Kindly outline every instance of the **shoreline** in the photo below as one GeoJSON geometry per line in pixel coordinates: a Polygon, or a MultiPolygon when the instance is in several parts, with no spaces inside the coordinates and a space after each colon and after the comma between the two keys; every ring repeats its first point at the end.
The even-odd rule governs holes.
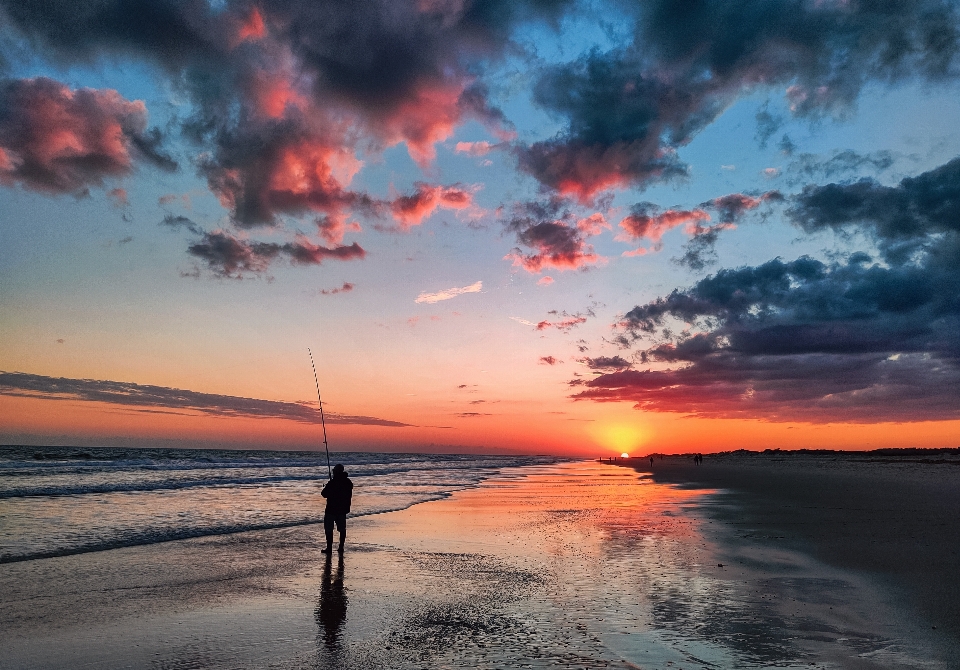
{"type": "Polygon", "coordinates": [[[771,548],[710,517],[725,496],[708,490],[660,484],[631,470],[585,462],[514,469],[442,500],[350,521],[346,555],[325,561],[321,526],[258,531],[11,564],[0,575],[0,622],[7,635],[0,666],[20,669],[97,667],[208,668],[575,668],[711,669],[716,668],[947,668],[932,641],[899,618],[897,607],[863,575],[822,564],[791,548],[771,548]]]}

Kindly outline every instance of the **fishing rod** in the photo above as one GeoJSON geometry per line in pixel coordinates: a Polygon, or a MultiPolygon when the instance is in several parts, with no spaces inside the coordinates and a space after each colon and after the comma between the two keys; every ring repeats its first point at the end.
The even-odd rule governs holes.
{"type": "Polygon", "coordinates": [[[308,346],[308,353],[310,357],[312,367],[315,378],[316,387],[318,395],[318,402],[320,410],[320,414],[323,431],[323,441],[325,448],[328,467],[328,475],[331,480],[332,478],[332,472],[330,464],[330,458],[327,440],[322,402],[319,386],[318,378],[311,349],[308,346]]]}

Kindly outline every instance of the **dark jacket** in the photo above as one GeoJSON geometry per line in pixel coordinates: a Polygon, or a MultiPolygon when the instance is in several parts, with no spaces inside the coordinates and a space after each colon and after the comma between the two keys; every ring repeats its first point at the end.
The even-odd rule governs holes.
{"type": "Polygon", "coordinates": [[[347,476],[347,472],[341,472],[334,475],[322,489],[321,494],[327,500],[325,513],[329,514],[338,515],[349,513],[351,504],[352,497],[353,483],[347,476]]]}

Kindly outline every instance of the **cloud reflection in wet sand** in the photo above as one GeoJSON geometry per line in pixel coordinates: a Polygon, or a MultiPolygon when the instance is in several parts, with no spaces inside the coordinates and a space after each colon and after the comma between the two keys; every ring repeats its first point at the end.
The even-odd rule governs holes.
{"type": "MultiPolygon", "coordinates": [[[[854,660],[883,667],[939,667],[935,662],[913,663],[924,656],[896,625],[896,615],[872,585],[858,576],[827,568],[798,553],[741,542],[703,515],[703,505],[723,500],[716,492],[693,491],[657,484],[625,469],[586,463],[525,470],[526,474],[496,479],[446,500],[366,521],[364,536],[377,542],[376,550],[399,554],[409,570],[404,588],[418,591],[414,601],[400,608],[378,636],[349,639],[345,668],[362,658],[368,667],[412,668],[581,667],[703,668],[814,667],[854,660]],[[372,665],[374,647],[381,651],[372,665]]],[[[398,588],[381,575],[381,583],[365,581],[362,588],[380,592],[398,588]]]]}

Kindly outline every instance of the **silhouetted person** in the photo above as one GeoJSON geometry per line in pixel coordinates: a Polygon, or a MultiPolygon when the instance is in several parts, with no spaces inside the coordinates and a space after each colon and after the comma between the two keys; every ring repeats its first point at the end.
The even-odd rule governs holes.
{"type": "Polygon", "coordinates": [[[334,525],[336,525],[339,535],[339,551],[343,553],[346,534],[346,516],[350,510],[352,497],[353,483],[348,477],[342,464],[337,464],[333,469],[333,476],[323,488],[320,494],[327,500],[324,517],[324,527],[326,539],[326,548],[320,551],[329,554],[332,550],[334,525]]]}
{"type": "Polygon", "coordinates": [[[338,560],[336,573],[332,575],[332,556],[328,553],[324,567],[319,603],[315,611],[315,616],[317,623],[323,630],[325,643],[329,646],[335,646],[339,642],[340,630],[346,618],[348,600],[343,583],[343,577],[344,565],[342,555],[338,560]]]}
{"type": "Polygon", "coordinates": [[[650,456],[650,467],[652,468],[654,464],[654,457],[652,456],[650,456]]]}

